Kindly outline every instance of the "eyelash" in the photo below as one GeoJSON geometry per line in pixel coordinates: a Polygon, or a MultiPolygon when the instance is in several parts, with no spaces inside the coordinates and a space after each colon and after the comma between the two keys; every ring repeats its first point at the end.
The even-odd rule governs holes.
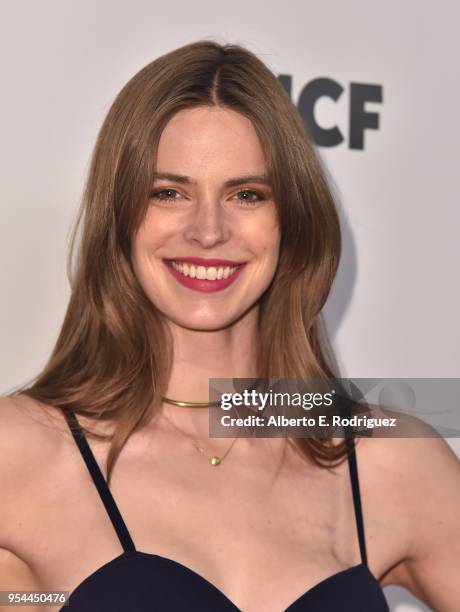
{"type": "MultiPolygon", "coordinates": [[[[265,199],[263,195],[259,192],[255,190],[249,189],[244,189],[237,192],[237,194],[248,193],[252,194],[257,196],[257,200],[243,200],[246,206],[256,205],[259,201],[263,201],[265,199]]],[[[157,191],[151,192],[149,196],[150,199],[156,199],[162,201],[174,200],[174,197],[160,198],[158,194],[162,194],[166,192],[172,192],[179,193],[174,189],[167,188],[157,191]]]]}

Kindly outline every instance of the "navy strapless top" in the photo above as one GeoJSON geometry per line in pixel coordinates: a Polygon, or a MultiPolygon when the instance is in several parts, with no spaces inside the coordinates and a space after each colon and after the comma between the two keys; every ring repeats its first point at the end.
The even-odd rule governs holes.
{"type": "MultiPolygon", "coordinates": [[[[124,552],[99,568],[81,582],[71,593],[67,603],[59,612],[235,612],[240,610],[226,595],[200,574],[177,561],[158,555],[137,551],[110,490],[73,412],[63,411],[76,442],[123,548],[124,552]]],[[[358,537],[361,556],[361,563],[336,573],[312,587],[289,605],[283,612],[390,612],[386,599],[378,582],[368,568],[367,561],[356,458],[353,440],[348,438],[349,450],[348,460],[358,537]]]]}

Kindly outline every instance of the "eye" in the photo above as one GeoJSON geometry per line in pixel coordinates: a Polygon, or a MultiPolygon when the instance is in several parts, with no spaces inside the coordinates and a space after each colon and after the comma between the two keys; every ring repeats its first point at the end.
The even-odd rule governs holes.
{"type": "Polygon", "coordinates": [[[162,201],[172,200],[176,199],[175,195],[179,194],[176,190],[168,188],[169,189],[158,190],[160,191],[154,191],[149,194],[149,199],[154,199],[162,201]],[[175,194],[173,195],[170,194],[175,194]]]}
{"type": "MultiPolygon", "coordinates": [[[[255,190],[248,189],[244,189],[235,194],[242,203],[246,206],[253,206],[265,199],[264,195],[255,190]]],[[[149,200],[168,201],[177,200],[177,195],[181,195],[175,189],[169,188],[158,190],[159,191],[152,191],[149,195],[149,200]]]]}
{"type": "Polygon", "coordinates": [[[254,205],[263,200],[264,200],[264,196],[256,190],[245,189],[238,192],[235,196],[239,196],[240,201],[244,202],[244,204],[249,206],[254,205]],[[255,197],[257,199],[254,199],[254,195],[255,197]]]}

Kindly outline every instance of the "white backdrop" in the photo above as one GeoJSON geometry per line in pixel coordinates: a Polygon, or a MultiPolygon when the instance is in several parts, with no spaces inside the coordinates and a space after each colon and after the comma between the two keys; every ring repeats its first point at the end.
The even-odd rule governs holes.
{"type": "MultiPolygon", "coordinates": [[[[315,119],[324,128],[339,126],[344,139],[338,146],[318,148],[329,170],[337,193],[344,229],[344,252],[339,274],[326,309],[327,321],[346,377],[460,377],[458,314],[460,310],[458,231],[460,224],[457,147],[460,140],[458,113],[460,98],[458,19],[460,10],[456,2],[350,0],[346,2],[295,0],[288,2],[234,0],[230,2],[132,0],[128,2],[78,0],[1,0],[0,5],[1,100],[1,196],[0,285],[3,291],[0,303],[1,345],[0,392],[5,392],[35,375],[48,356],[61,323],[69,294],[65,268],[68,230],[75,215],[96,134],[116,93],[135,72],[156,57],[176,47],[204,37],[243,44],[258,54],[276,73],[292,76],[292,95],[295,102],[304,86],[315,78],[334,79],[344,89],[337,101],[324,97],[315,106],[315,119]],[[350,83],[380,86],[384,101],[366,103],[365,110],[379,115],[379,129],[364,130],[364,149],[350,149],[350,83]]],[[[407,612],[427,609],[401,590],[385,588],[392,610],[407,612]]],[[[459,439],[449,441],[460,454],[459,439]]]]}

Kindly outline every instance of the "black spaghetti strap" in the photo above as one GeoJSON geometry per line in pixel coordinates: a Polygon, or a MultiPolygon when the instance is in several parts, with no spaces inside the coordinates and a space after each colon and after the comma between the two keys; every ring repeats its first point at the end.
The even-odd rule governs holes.
{"type": "Polygon", "coordinates": [[[364,528],[362,510],[360,492],[356,457],[354,439],[353,437],[347,437],[346,441],[348,449],[348,462],[350,474],[356,523],[362,564],[367,565],[367,556],[365,542],[364,528]]]}
{"type": "Polygon", "coordinates": [[[69,410],[62,410],[71,431],[96,487],[123,548],[125,552],[136,550],[135,546],[106,481],[98,465],[74,412],[69,410]]]}

